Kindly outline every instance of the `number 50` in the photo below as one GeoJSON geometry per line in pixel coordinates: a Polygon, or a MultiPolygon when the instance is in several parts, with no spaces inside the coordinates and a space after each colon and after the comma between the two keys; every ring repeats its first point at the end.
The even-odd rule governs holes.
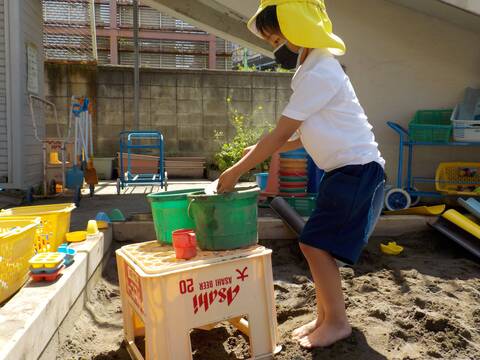
{"type": "Polygon", "coordinates": [[[179,287],[181,295],[182,294],[190,293],[194,291],[193,281],[192,279],[189,279],[185,280],[181,280],[179,283],[179,287]]]}

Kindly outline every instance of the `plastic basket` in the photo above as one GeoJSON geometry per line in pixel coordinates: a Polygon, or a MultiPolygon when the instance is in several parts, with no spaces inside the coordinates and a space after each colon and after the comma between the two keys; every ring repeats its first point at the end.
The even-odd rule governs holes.
{"type": "Polygon", "coordinates": [[[300,197],[302,198],[294,197],[284,197],[284,198],[289,204],[292,207],[297,211],[299,215],[306,217],[308,217],[312,214],[316,207],[316,197],[314,196],[309,196],[305,197],[300,197]]]}
{"type": "Polygon", "coordinates": [[[429,142],[446,143],[450,141],[452,129],[451,117],[453,110],[449,109],[450,110],[422,110],[417,112],[409,125],[409,135],[411,140],[419,142],[429,142]]]}
{"type": "Polygon", "coordinates": [[[74,204],[69,203],[65,204],[60,204],[44,205],[20,207],[0,211],[0,218],[9,218],[13,220],[30,219],[37,216],[41,218],[41,223],[38,229],[37,235],[35,238],[35,248],[36,252],[55,251],[65,240],[65,235],[70,229],[71,212],[76,208],[74,204]]]}
{"type": "Polygon", "coordinates": [[[40,223],[40,219],[24,220],[12,220],[0,218],[0,304],[21,288],[28,278],[29,268],[29,260],[34,254],[34,244],[35,232],[40,223]]]}
{"type": "Polygon", "coordinates": [[[459,142],[480,142],[480,120],[465,119],[461,119],[462,115],[462,108],[465,105],[459,104],[455,109],[453,113],[451,119],[453,127],[453,137],[454,141],[459,142]]]}
{"type": "Polygon", "coordinates": [[[450,195],[459,195],[480,196],[480,163],[460,162],[453,162],[451,163],[441,163],[437,169],[436,174],[436,187],[437,191],[450,195]]]}

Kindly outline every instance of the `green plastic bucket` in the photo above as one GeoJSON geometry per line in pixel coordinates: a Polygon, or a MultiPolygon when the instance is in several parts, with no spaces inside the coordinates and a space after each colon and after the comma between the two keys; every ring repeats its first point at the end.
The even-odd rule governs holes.
{"type": "Polygon", "coordinates": [[[196,225],[196,233],[198,246],[203,250],[209,250],[213,251],[234,249],[253,245],[258,242],[258,227],[257,223],[258,217],[258,198],[260,191],[258,187],[246,188],[230,193],[214,195],[207,195],[203,192],[199,192],[188,195],[190,201],[189,214],[193,219],[196,225]]]}
{"type": "Polygon", "coordinates": [[[195,223],[188,215],[188,203],[187,195],[191,193],[198,192],[204,189],[190,189],[157,193],[147,195],[147,198],[151,206],[155,230],[157,236],[157,240],[162,243],[172,244],[172,232],[181,229],[195,229],[195,223]]]}

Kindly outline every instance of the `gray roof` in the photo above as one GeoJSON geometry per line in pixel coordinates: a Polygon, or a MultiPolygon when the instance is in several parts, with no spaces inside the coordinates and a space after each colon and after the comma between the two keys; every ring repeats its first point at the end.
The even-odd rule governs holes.
{"type": "MultiPolygon", "coordinates": [[[[271,50],[269,46],[249,32],[245,25],[249,17],[253,15],[259,3],[257,0],[142,0],[145,4],[170,14],[175,17],[183,19],[188,22],[218,36],[237,43],[260,53],[271,56],[271,50]]],[[[461,6],[462,2],[458,0],[377,0],[392,2],[438,18],[475,32],[480,33],[480,16],[469,7],[461,6]]]]}

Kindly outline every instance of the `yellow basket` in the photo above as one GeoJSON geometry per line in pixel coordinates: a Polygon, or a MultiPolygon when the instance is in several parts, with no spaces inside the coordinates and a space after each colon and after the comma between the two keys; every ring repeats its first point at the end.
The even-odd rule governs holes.
{"type": "Polygon", "coordinates": [[[0,218],[3,218],[19,220],[27,218],[31,220],[32,217],[41,217],[41,223],[35,241],[35,249],[37,252],[56,251],[58,247],[65,241],[65,235],[70,229],[71,212],[75,209],[75,205],[70,203],[65,204],[60,204],[44,205],[20,207],[0,211],[0,218]]]}
{"type": "Polygon", "coordinates": [[[0,304],[21,288],[28,278],[29,268],[29,260],[34,254],[34,239],[36,230],[40,223],[40,219],[32,220],[14,220],[0,219],[0,304]]]}
{"type": "Polygon", "coordinates": [[[480,163],[468,162],[452,162],[450,163],[440,163],[436,172],[436,190],[443,193],[450,195],[480,196],[480,163]]]}

